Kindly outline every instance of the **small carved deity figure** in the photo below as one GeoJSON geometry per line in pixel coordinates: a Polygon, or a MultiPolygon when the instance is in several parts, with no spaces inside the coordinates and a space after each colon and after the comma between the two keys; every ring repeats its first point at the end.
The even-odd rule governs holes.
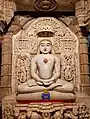
{"type": "Polygon", "coordinates": [[[27,111],[27,115],[26,113],[27,118],[30,118],[32,113],[31,109],[28,108],[27,111]]]}
{"type": "Polygon", "coordinates": [[[80,119],[84,118],[89,119],[90,116],[88,112],[89,112],[89,109],[83,104],[84,105],[80,105],[79,110],[79,117],[80,119]]]}
{"type": "Polygon", "coordinates": [[[52,119],[52,118],[49,112],[44,112],[46,113],[42,113],[42,119],[52,119]]]}
{"type": "Polygon", "coordinates": [[[5,113],[4,111],[5,115],[3,116],[6,116],[2,118],[7,119],[13,119],[13,111],[12,107],[13,109],[12,105],[9,105],[9,103],[6,107],[5,111],[4,109],[5,113]]]}
{"type": "Polygon", "coordinates": [[[70,109],[66,109],[63,114],[64,118],[65,119],[72,119],[72,113],[70,109]]]}
{"type": "Polygon", "coordinates": [[[30,119],[42,119],[40,115],[36,112],[32,112],[30,119]]]}
{"type": "Polygon", "coordinates": [[[23,111],[22,112],[21,111],[18,119],[25,119],[26,117],[26,113],[27,112],[23,111]]]}
{"type": "Polygon", "coordinates": [[[38,47],[39,49],[40,54],[39,54],[32,58],[31,63],[31,73],[32,79],[29,80],[24,83],[20,84],[18,87],[19,94],[20,93],[34,93],[41,92],[45,90],[60,92],[65,93],[73,93],[73,84],[70,82],[60,79],[60,59],[54,55],[52,53],[52,42],[50,40],[46,39],[42,39],[40,42],[38,47]]]}
{"type": "Polygon", "coordinates": [[[53,117],[55,119],[63,119],[63,115],[62,111],[56,111],[53,117]]]}
{"type": "Polygon", "coordinates": [[[17,70],[18,81],[24,83],[27,79],[27,68],[25,67],[26,65],[25,66],[26,61],[26,57],[24,56],[19,56],[17,62],[18,65],[17,70]]]}
{"type": "Polygon", "coordinates": [[[78,119],[78,107],[76,105],[74,108],[73,106],[72,114],[72,118],[74,119],[78,119]]]}
{"type": "Polygon", "coordinates": [[[20,112],[19,108],[14,108],[14,117],[15,119],[19,119],[20,112]]]}

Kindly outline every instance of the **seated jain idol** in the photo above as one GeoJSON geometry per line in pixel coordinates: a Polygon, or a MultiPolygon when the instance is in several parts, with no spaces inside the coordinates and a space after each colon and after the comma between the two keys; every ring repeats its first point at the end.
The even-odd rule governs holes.
{"type": "Polygon", "coordinates": [[[51,99],[49,100],[57,99],[62,100],[75,99],[74,90],[73,84],[72,83],[65,80],[60,79],[60,59],[54,55],[52,53],[52,43],[49,39],[41,38],[43,39],[39,42],[38,49],[40,53],[32,58],[31,63],[31,75],[32,79],[29,80],[24,83],[19,85],[18,87],[18,91],[17,100],[36,100],[51,99]],[[46,97],[42,97],[46,95],[43,94],[47,94],[46,97]],[[46,98],[47,97],[49,98],[46,98]]]}

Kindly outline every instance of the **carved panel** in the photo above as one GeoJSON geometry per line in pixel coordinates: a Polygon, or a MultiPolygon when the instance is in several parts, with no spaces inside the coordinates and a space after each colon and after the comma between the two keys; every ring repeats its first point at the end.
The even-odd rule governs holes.
{"type": "Polygon", "coordinates": [[[21,54],[18,54],[13,56],[14,62],[13,69],[14,69],[13,73],[12,71],[13,75],[14,80],[12,82],[13,87],[12,88],[14,91],[16,89],[17,91],[17,86],[20,84],[26,82],[29,78],[30,80],[30,55],[28,54],[23,54],[25,53],[21,54]]]}
{"type": "MultiPolygon", "coordinates": [[[[80,75],[79,66],[78,46],[78,40],[77,38],[63,22],[54,18],[50,17],[43,17],[41,18],[33,19],[29,21],[24,25],[22,30],[20,32],[13,36],[13,64],[12,68],[13,72],[12,80],[17,80],[19,78],[15,78],[14,74],[15,75],[16,74],[14,69],[17,67],[16,62],[17,62],[17,58],[21,53],[21,57],[23,53],[24,55],[22,56],[26,56],[26,54],[28,58],[30,57],[29,61],[34,55],[36,55],[38,52],[38,44],[42,38],[47,38],[50,39],[53,45],[53,52],[56,56],[57,54],[61,60],[61,78],[68,81],[72,81],[74,83],[75,87],[79,88],[80,75]],[[41,38],[40,33],[44,33],[42,32],[46,33],[47,32],[52,33],[49,37],[48,34],[45,34],[44,37],[42,37],[41,38]]],[[[19,68],[17,71],[21,71],[22,70],[23,72],[27,70],[26,69],[30,71],[29,65],[27,65],[25,69],[25,65],[22,69],[19,69],[22,67],[18,66],[19,68]]],[[[26,79],[27,78],[23,79],[25,81],[26,79]]],[[[24,61],[28,61],[26,60],[24,59],[24,61]]],[[[22,59],[18,59],[19,60],[23,59],[21,58],[22,59]]],[[[26,76],[26,75],[27,74],[23,75],[26,76]]],[[[21,77],[23,76],[21,75],[20,75],[21,77]]],[[[14,82],[16,81],[12,81],[14,82]]],[[[13,85],[15,85],[14,83],[13,85]]],[[[21,78],[20,79],[21,81],[21,78]]]]}
{"type": "Polygon", "coordinates": [[[16,59],[16,75],[18,83],[18,84],[26,82],[29,78],[30,80],[30,56],[28,59],[27,55],[18,55],[16,59]]]}
{"type": "Polygon", "coordinates": [[[62,71],[61,75],[62,73],[62,79],[64,79],[68,81],[73,81],[71,80],[75,81],[75,68],[76,70],[74,59],[74,55],[69,53],[70,54],[66,53],[68,54],[64,54],[62,60],[62,68],[61,73],[62,71]]]}
{"type": "Polygon", "coordinates": [[[66,80],[69,81],[73,81],[74,85],[76,84],[76,77],[75,74],[76,76],[77,64],[75,64],[75,60],[78,60],[76,59],[75,58],[77,53],[76,53],[75,49],[77,44],[75,39],[70,40],[72,39],[68,39],[64,40],[66,39],[60,39],[62,40],[57,39],[55,42],[55,48],[54,46],[55,52],[56,53],[61,53],[61,59],[62,57],[61,64],[62,65],[61,72],[61,78],[66,80]]]}
{"type": "Polygon", "coordinates": [[[37,53],[37,41],[36,40],[31,38],[32,39],[27,39],[17,38],[19,39],[15,39],[17,40],[13,42],[16,43],[13,45],[15,45],[14,49],[14,53],[18,53],[19,51],[19,53],[24,52],[31,53],[35,53],[33,54],[37,53]]]}
{"type": "MultiPolygon", "coordinates": [[[[59,38],[55,40],[55,46],[54,47],[55,53],[59,53],[64,52],[62,53],[67,52],[72,53],[70,52],[75,52],[76,45],[77,45],[75,40],[71,39],[73,40],[69,39],[59,39],[59,38]]],[[[68,37],[67,36],[67,38],[68,38],[68,37]]]]}
{"type": "Polygon", "coordinates": [[[90,117],[89,113],[89,109],[85,106],[87,105],[82,104],[78,104],[74,103],[76,104],[70,103],[66,104],[60,103],[62,104],[58,103],[60,104],[56,103],[46,103],[40,104],[35,103],[31,104],[16,104],[16,106],[11,105],[13,104],[6,104],[8,105],[4,106],[3,113],[3,119],[82,119],[86,118],[84,119],[89,119],[90,117]]]}

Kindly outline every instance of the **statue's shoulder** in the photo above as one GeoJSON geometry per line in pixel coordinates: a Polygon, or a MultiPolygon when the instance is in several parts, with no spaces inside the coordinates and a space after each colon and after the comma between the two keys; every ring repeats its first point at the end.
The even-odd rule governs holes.
{"type": "Polygon", "coordinates": [[[53,55],[55,62],[60,62],[60,58],[54,55],[53,55]]]}
{"type": "Polygon", "coordinates": [[[57,57],[57,56],[52,54],[52,55],[55,59],[59,59],[59,57],[57,57]]]}
{"type": "Polygon", "coordinates": [[[33,61],[37,61],[39,59],[40,55],[37,55],[33,57],[32,60],[33,61]]]}
{"type": "Polygon", "coordinates": [[[31,61],[36,61],[38,57],[38,55],[37,55],[33,57],[31,61]]]}

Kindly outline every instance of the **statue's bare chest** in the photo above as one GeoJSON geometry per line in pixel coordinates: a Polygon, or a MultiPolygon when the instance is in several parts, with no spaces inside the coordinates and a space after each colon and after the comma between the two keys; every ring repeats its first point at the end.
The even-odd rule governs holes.
{"type": "Polygon", "coordinates": [[[43,67],[50,67],[48,66],[52,67],[54,66],[55,59],[53,58],[55,57],[50,56],[42,56],[38,58],[37,61],[37,65],[43,67]]]}

